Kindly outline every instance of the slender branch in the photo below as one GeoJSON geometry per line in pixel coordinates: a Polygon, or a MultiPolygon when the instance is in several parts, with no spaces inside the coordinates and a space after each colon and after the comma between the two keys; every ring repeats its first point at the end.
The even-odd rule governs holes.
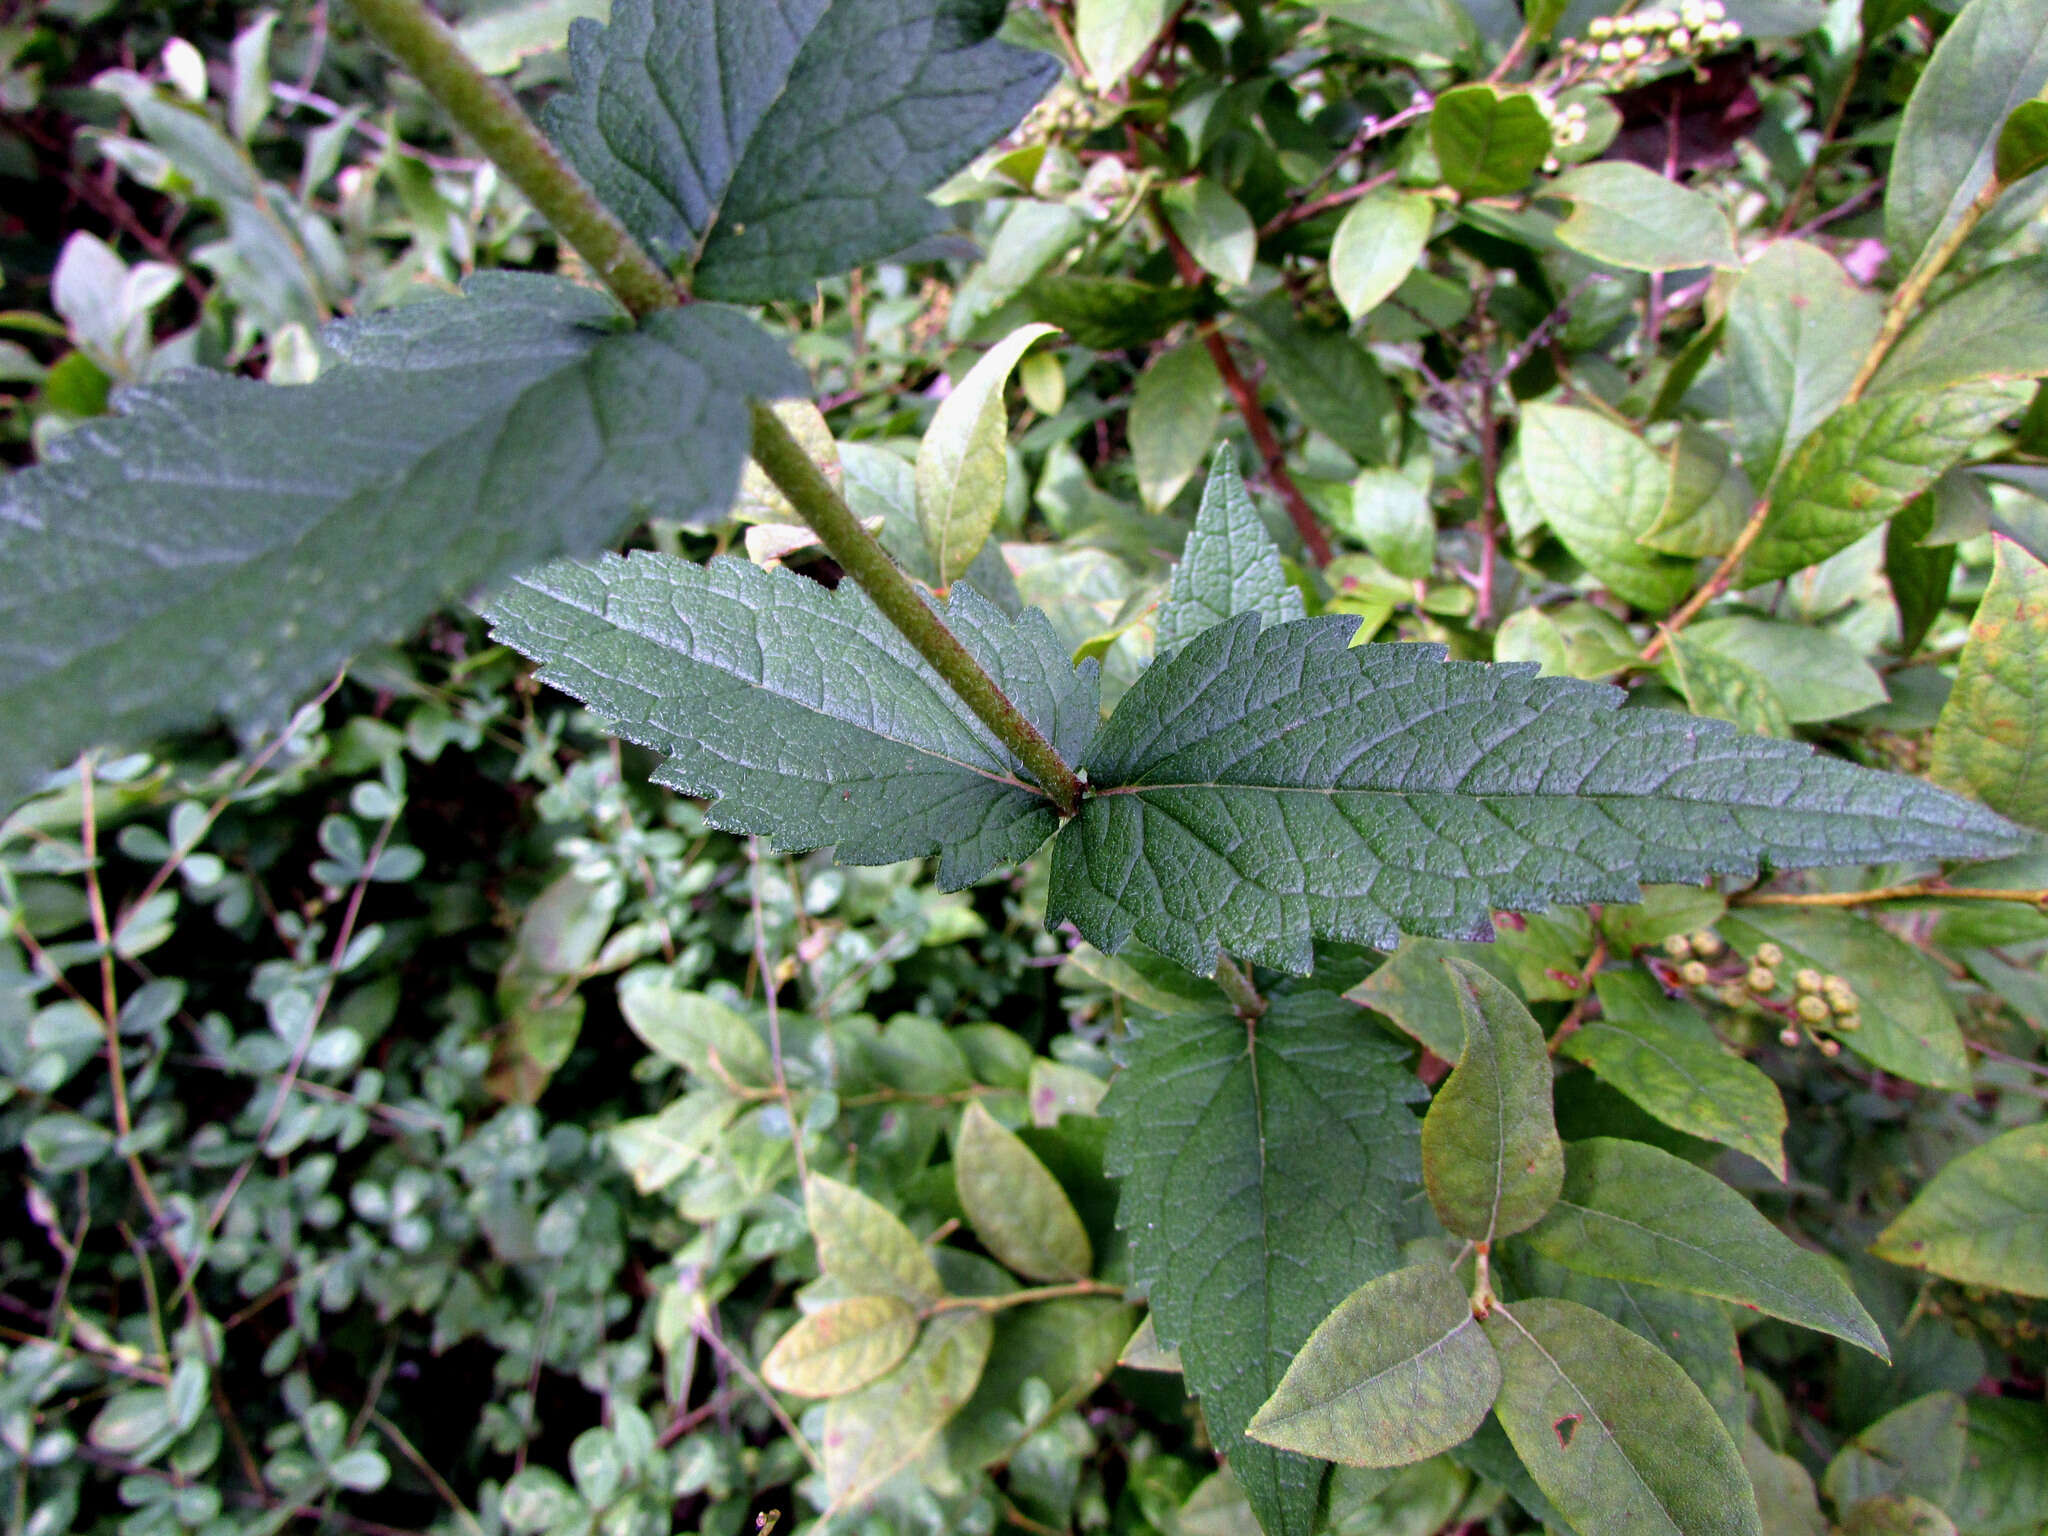
{"type": "Polygon", "coordinates": [[[1858,891],[1808,893],[1747,891],[1730,897],[1731,906],[1772,906],[1826,908],[1845,908],[1900,901],[1961,900],[2008,902],[2048,908],[2048,889],[2023,889],[1950,886],[1935,880],[1858,891]]]}
{"type": "Polygon", "coordinates": [[[1867,58],[1870,39],[1866,36],[1861,38],[1851,59],[1815,148],[1812,159],[1805,168],[1801,180],[1788,199],[1774,234],[1782,239],[1791,230],[1800,207],[1815,188],[1823,156],[1837,134],[1867,58]]]}
{"type": "Polygon", "coordinates": [[[1897,291],[1887,309],[1880,334],[1862,364],[1843,401],[1845,406],[1860,399],[1890,350],[1918,310],[1931,284],[1944,270],[2005,190],[2004,184],[1993,175],[1945,239],[1915,269],[1897,291]]]}
{"type": "Polygon", "coordinates": [[[1727,590],[1747,553],[1760,535],[1768,519],[1771,503],[1767,497],[1757,502],[1748,521],[1706,582],[1663,624],[1641,653],[1641,659],[1645,664],[1654,662],[1676,634],[1708,604],[1727,590]]]}
{"type": "Polygon", "coordinates": [[[973,1310],[988,1313],[1046,1300],[1098,1295],[1122,1297],[1125,1289],[1117,1284],[1093,1280],[1081,1280],[999,1294],[979,1296],[946,1296],[932,1303],[924,1315],[930,1316],[950,1311],[973,1310]]]}
{"type": "Polygon", "coordinates": [[[636,317],[680,303],[677,288],[622,223],[568,165],[501,83],[484,73],[464,51],[452,31],[419,0],[352,0],[355,12],[369,32],[412,74],[636,317]]]}
{"type": "Polygon", "coordinates": [[[1327,565],[1334,554],[1318,519],[1287,468],[1285,452],[1270,419],[1258,397],[1258,391],[1239,368],[1224,337],[1212,321],[1200,325],[1200,335],[1259,452],[1268,481],[1279,496],[1308,554],[1318,567],[1327,565]]]}
{"type": "Polygon", "coordinates": [[[880,610],[1026,768],[1065,817],[1078,811],[1083,792],[1081,781],[1050,741],[1022,714],[842,500],[770,407],[754,402],[752,456],[842,568],[859,583],[880,610]]]}
{"type": "Polygon", "coordinates": [[[1248,1021],[1261,1017],[1267,1010],[1268,1002],[1257,990],[1247,971],[1236,964],[1228,954],[1219,952],[1213,979],[1229,1000],[1238,1016],[1248,1021]]]}
{"type": "Polygon", "coordinates": [[[761,892],[760,838],[748,837],[747,850],[750,869],[750,901],[756,965],[760,973],[769,1029],[773,1092],[782,1109],[788,1126],[800,1188],[808,1188],[809,1174],[804,1144],[804,1125],[797,1112],[786,1075],[778,1000],[780,983],[771,964],[761,892]]]}

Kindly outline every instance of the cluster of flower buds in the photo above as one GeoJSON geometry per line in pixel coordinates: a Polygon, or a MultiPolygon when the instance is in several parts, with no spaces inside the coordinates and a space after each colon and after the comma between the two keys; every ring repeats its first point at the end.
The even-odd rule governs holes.
{"type": "Polygon", "coordinates": [[[1728,18],[1723,0],[1685,0],[1675,9],[1658,6],[1632,14],[1601,16],[1590,21],[1585,39],[1568,40],[1562,47],[1567,57],[1576,56],[1591,63],[1602,75],[1612,75],[1626,85],[1643,71],[1713,52],[1737,41],[1743,33],[1740,23],[1728,18]]]}
{"type": "Polygon", "coordinates": [[[1664,941],[1663,950],[1677,964],[1678,982],[1695,990],[1713,986],[1716,999],[1732,1010],[1762,1009],[1785,1020],[1779,1043],[1791,1048],[1811,1036],[1824,1056],[1838,1056],[1841,1045],[1826,1035],[1852,1033],[1861,1026],[1856,991],[1843,977],[1806,968],[1796,971],[1787,997],[1779,973],[1786,958],[1780,946],[1769,941],[1758,945],[1745,963],[1735,955],[1736,970],[1717,980],[1713,966],[1727,951],[1723,940],[1709,929],[1685,936],[1675,936],[1664,941]]]}
{"type": "MultiPolygon", "coordinates": [[[[1589,135],[1588,111],[1584,102],[1563,103],[1539,93],[1532,97],[1548,123],[1554,147],[1565,150],[1583,143],[1589,135]]],[[[1553,154],[1544,161],[1543,170],[1553,174],[1562,167],[1557,155],[1553,154]]]]}

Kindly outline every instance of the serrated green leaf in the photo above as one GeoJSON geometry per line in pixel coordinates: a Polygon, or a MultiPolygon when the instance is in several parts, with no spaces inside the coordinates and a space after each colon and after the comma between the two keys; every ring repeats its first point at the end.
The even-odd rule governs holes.
{"type": "Polygon", "coordinates": [[[1407,938],[1372,974],[1344,994],[1347,1000],[1383,1014],[1442,1061],[1455,1063],[1464,1046],[1466,1033],[1456,985],[1444,960],[1455,955],[1481,966],[1502,982],[1511,979],[1514,973],[1512,960],[1492,944],[1461,944],[1423,938],[1407,938]]]}
{"type": "Polygon", "coordinates": [[[1083,759],[1093,792],[1055,842],[1048,920],[1072,920],[1106,954],[1133,936],[1201,974],[1212,971],[1219,945],[1278,968],[1307,973],[1316,936],[1390,947],[1402,930],[1433,937],[1485,938],[1491,910],[1638,898],[1638,881],[1674,882],[1754,870],[1756,863],[1840,865],[1887,857],[1958,855],[2015,847],[2020,834],[1990,813],[1922,783],[1812,756],[1801,744],[1738,736],[1717,724],[1658,710],[1617,711],[1621,692],[1603,685],[1536,677],[1531,667],[1444,662],[1437,648],[1415,645],[1348,646],[1356,621],[1331,616],[1260,630],[1257,615],[1241,615],[1203,633],[1138,679],[1083,759]]]}
{"type": "MultiPolygon", "coordinates": [[[[956,889],[996,866],[1026,858],[1055,828],[1057,817],[1021,767],[867,599],[849,584],[835,592],[791,573],[723,558],[704,566],[646,552],[584,564],[561,562],[520,577],[485,608],[499,640],[542,662],[542,678],[581,699],[625,738],[670,754],[654,780],[689,794],[718,797],[710,818],[719,827],[766,836],[788,849],[835,845],[846,864],[885,863],[938,853],[940,885],[956,889]]],[[[1014,624],[970,588],[956,585],[945,616],[971,652],[1070,762],[1080,757],[1097,723],[1095,665],[1074,669],[1043,615],[1033,611],[1014,624]]]]}
{"type": "Polygon", "coordinates": [[[1945,1164],[1871,1246],[1874,1253],[1894,1263],[1929,1270],[1965,1284],[1990,1286],[2024,1295],[2048,1297],[2048,1125],[2038,1124],[2009,1131],[1945,1164]]]}
{"type": "Polygon", "coordinates": [[[641,241],[669,261],[689,264],[699,296],[750,302],[807,294],[813,281],[901,251],[942,227],[942,217],[924,195],[1013,127],[1059,74],[1051,57],[990,40],[1001,14],[979,0],[704,0],[688,5],[615,0],[609,26],[579,20],[569,34],[573,86],[549,103],[542,120],[574,166],[641,241]]]}
{"type": "Polygon", "coordinates": [[[1747,662],[1699,642],[1687,631],[1673,634],[1667,647],[1665,670],[1684,696],[1688,710],[1697,715],[1727,721],[1742,731],[1759,736],[1789,738],[1795,735],[1784,704],[1765,675],[1747,662]]]}
{"type": "Polygon", "coordinates": [[[1785,955],[1785,970],[1810,969],[1843,976],[1856,991],[1859,1027],[1839,1036],[1848,1048],[1879,1069],[1930,1087],[1960,1090],[1970,1086],[1969,1063],[1955,1013],[1928,961],[1916,950],[1867,919],[1840,911],[1748,907],[1729,915],[1719,927],[1723,937],[1748,956],[1765,941],[1776,943],[1785,955]]]}
{"type": "Polygon", "coordinates": [[[860,1190],[822,1175],[812,1174],[805,1187],[806,1219],[816,1247],[820,1269],[853,1295],[892,1295],[916,1309],[942,1297],[943,1287],[930,1255],[898,1217],[860,1190]]]}
{"type": "Polygon", "coordinates": [[[2021,823],[2048,831],[2048,565],[2009,538],[1996,538],[1994,575],[1976,611],[1953,688],[1937,723],[1930,777],[1936,782],[1968,794],[2021,823]]]}
{"type": "Polygon", "coordinates": [[[1857,286],[1831,254],[1806,242],[1788,240],[1772,243],[1744,272],[1729,301],[1725,331],[1736,446],[1752,483],[1766,487],[1797,447],[1841,405],[1882,326],[1883,306],[1878,294],[1857,286]]]}
{"type": "Polygon", "coordinates": [[[1996,145],[2008,116],[2048,87],[2048,0],[1973,0],[1944,33],[1907,103],[1893,152],[1884,205],[1885,242],[1903,271],[1915,268],[1946,239],[1993,176],[1996,145]]]}
{"type": "Polygon", "coordinates": [[[1140,60],[1166,23],[1170,0],[1077,0],[1074,19],[1075,41],[1094,88],[1099,92],[1109,91],[1140,60]]]}
{"type": "Polygon", "coordinates": [[[894,1370],[857,1391],[834,1398],[826,1405],[822,1448],[827,1491],[836,1508],[858,1503],[891,1477],[923,1456],[975,1391],[989,1356],[994,1334],[993,1318],[979,1310],[959,1309],[939,1314],[927,1323],[915,1348],[894,1370]]]}
{"type": "Polygon", "coordinates": [[[1306,1341],[1278,1388],[1247,1427],[1250,1437],[1286,1450],[1356,1466],[1397,1467],[1426,1459],[1470,1438],[1491,1408],[1500,1387],[1500,1365],[1454,1276],[1438,1264],[1421,1264],[1378,1277],[1347,1297],[1306,1341]]]}
{"type": "Polygon", "coordinates": [[[1429,117],[1430,137],[1445,183],[1465,197],[1491,197],[1514,193],[1526,187],[1553,148],[1550,125],[1530,93],[1521,91],[1500,92],[1488,84],[1459,85],[1438,95],[1429,117]]]}
{"type": "Polygon", "coordinates": [[[703,304],[663,314],[630,331],[608,299],[560,279],[499,274],[471,279],[464,298],[433,299],[335,326],[324,335],[331,360],[315,384],[286,388],[197,373],[128,392],[125,415],[81,426],[0,487],[0,686],[0,795],[11,795],[82,748],[200,726],[217,712],[245,730],[276,725],[358,646],[400,633],[455,596],[562,553],[594,550],[649,513],[698,524],[722,513],[733,497],[748,438],[747,396],[801,391],[805,381],[768,337],[738,313],[703,304]]]}
{"type": "Polygon", "coordinates": [[[1607,1137],[1567,1144],[1564,1189],[1551,1213],[1523,1237],[1535,1252],[1582,1273],[1673,1288],[1736,1303],[1836,1336],[1889,1360],[1883,1336],[1839,1273],[1819,1256],[1787,1239],[1736,1191],[1689,1162],[1644,1144],[1607,1137]]]}
{"type": "Polygon", "coordinates": [[[1029,348],[1054,330],[1038,323],[1016,329],[982,356],[940,405],[921,441],[916,464],[917,515],[943,587],[963,576],[985,544],[1003,507],[1007,477],[1007,414],[1003,393],[1013,370],[1029,348]]]}
{"type": "Polygon", "coordinates": [[[2002,264],[1925,310],[1889,353],[1869,386],[1873,395],[1936,391],[1962,384],[2030,380],[2048,373],[2048,258],[2035,257],[2002,264]]]}
{"type": "Polygon", "coordinates": [[[1967,1412],[1963,1399],[1953,1391],[1938,1391],[1913,1399],[1864,1428],[1832,1458],[1823,1475],[1822,1489],[1838,1510],[1846,1511],[1867,1500],[1887,1495],[1915,1496],[1946,1506],[1959,1485],[1967,1439],[1967,1412]]]}
{"type": "Polygon", "coordinates": [[[1703,1395],[1672,1360],[1637,1336],[1590,1309],[1560,1300],[1534,1300],[1495,1309],[1485,1322],[1487,1336],[1500,1355],[1504,1381],[1495,1413],[1542,1491],[1582,1536],[1762,1536],[1755,1498],[1736,1446],[1703,1395]]]}
{"type": "Polygon", "coordinates": [[[1174,185],[1161,192],[1159,202],[1165,217],[1198,266],[1225,284],[1240,286],[1250,281],[1257,254],[1258,232],[1244,206],[1219,183],[1204,176],[1190,184],[1174,185]]]}
{"type": "Polygon", "coordinates": [[[1638,541],[1661,520],[1669,477],[1666,465],[1634,434],[1587,409],[1539,404],[1526,407],[1518,443],[1524,479],[1537,511],[1573,556],[1624,600],[1652,614],[1670,610],[1691,591],[1695,562],[1661,555],[1638,541]]]}
{"type": "Polygon", "coordinates": [[[1542,194],[1571,200],[1573,212],[1554,230],[1557,241],[1605,265],[1652,273],[1703,267],[1740,266],[1727,214],[1707,195],[1682,187],[1656,172],[1627,161],[1613,160],[1577,166],[1543,186],[1542,194]]]}
{"type": "Polygon", "coordinates": [[[1979,384],[1941,391],[1869,395],[1838,411],[1817,429],[1784,467],[1772,489],[1769,519],[1739,570],[1741,583],[1756,584],[1781,579],[1831,556],[1879,526],[1959,460],[1981,436],[2026,403],[2025,385],[1979,384]]]}
{"type": "Polygon", "coordinates": [[[954,1178],[960,1203],[977,1237],[994,1257],[1014,1272],[1039,1281],[1069,1281],[1084,1278],[1094,1269],[1094,1250],[1066,1192],[1020,1138],[997,1122],[980,1103],[972,1103],[964,1113],[954,1151],[954,1178]]]}
{"type": "Polygon", "coordinates": [[[1157,512],[1170,505],[1206,459],[1215,438],[1224,397],[1224,384],[1204,344],[1190,340],[1158,356],[1140,376],[1134,388],[1128,419],[1131,456],[1146,509],[1157,512]]]}
{"type": "Polygon", "coordinates": [[[1253,612],[1272,624],[1301,618],[1304,610],[1301,592],[1288,581],[1277,548],[1255,509],[1238,469],[1234,449],[1226,444],[1216,451],[1195,524],[1173,573],[1169,596],[1162,605],[1155,631],[1161,653],[1236,615],[1253,612]]]}
{"type": "Polygon", "coordinates": [[[869,1295],[843,1298],[799,1319],[763,1358],[760,1369],[761,1378],[777,1390],[810,1397],[829,1398],[856,1391],[896,1366],[910,1350],[918,1332],[917,1313],[897,1295],[869,1295]]]}
{"type": "Polygon", "coordinates": [[[1466,960],[1447,958],[1444,963],[1464,1025],[1465,1040],[1454,1070],[1432,1100],[1420,1134],[1424,1181],[1439,1218],[1453,1234],[1490,1243],[1535,1224],[1549,1208],[1562,1185],[1563,1154],[1552,1114],[1550,1058],[1543,1033],[1518,997],[1484,969],[1466,960]]]}
{"type": "Polygon", "coordinates": [[[1281,1381],[1291,1359],[1319,1322],[1357,1285],[1396,1266],[1400,1206],[1418,1179],[1415,1120],[1407,1106],[1420,1092],[1393,1045],[1362,1033],[1350,1008],[1327,994],[1280,995],[1254,1027],[1227,1013],[1181,1015],[1138,1026],[1103,1109],[1112,1123],[1107,1167],[1121,1182],[1117,1222],[1131,1235],[1134,1283],[1148,1292],[1157,1339],[1179,1353],[1189,1388],[1201,1396],[1207,1426],[1270,1536],[1308,1536],[1324,1471],[1320,1464],[1244,1440],[1244,1427],[1281,1381]]]}
{"type": "Polygon", "coordinates": [[[1653,978],[1639,971],[1601,973],[1594,984],[1603,1009],[1600,1018],[1587,1021],[1561,1044],[1559,1051],[1585,1065],[1656,1118],[1680,1131],[1742,1150],[1784,1179],[1787,1171],[1782,1143],[1788,1117],[1776,1084],[1758,1068],[1727,1050],[1706,1022],[1687,1004],[1668,998],[1653,978]]]}
{"type": "Polygon", "coordinates": [[[1332,287],[1348,315],[1355,321],[1381,304],[1413,272],[1429,240],[1435,217],[1435,201],[1424,193],[1385,189],[1356,201],[1339,225],[1331,247],[1329,268],[1332,287]]]}
{"type": "Polygon", "coordinates": [[[1731,547],[1752,512],[1756,493],[1748,474],[1719,437],[1690,423],[1681,428],[1669,451],[1670,472],[1663,504],[1656,521],[1639,535],[1638,542],[1661,553],[1690,558],[1718,557],[1731,547]]]}

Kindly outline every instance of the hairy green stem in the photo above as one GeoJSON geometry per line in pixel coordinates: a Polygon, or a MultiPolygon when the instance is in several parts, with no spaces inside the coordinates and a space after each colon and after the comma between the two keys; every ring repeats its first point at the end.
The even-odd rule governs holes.
{"type": "Polygon", "coordinates": [[[483,72],[465,52],[451,30],[419,0],[352,0],[353,8],[366,27],[524,195],[636,318],[681,302],[675,284],[559,154],[502,84],[483,72]]]}
{"type": "Polygon", "coordinates": [[[865,591],[878,608],[1024,766],[1065,817],[1078,811],[1083,792],[1081,782],[1050,741],[1023,715],[852,512],[770,407],[754,402],[752,456],[820,540],[829,554],[865,591]]]}
{"type": "Polygon", "coordinates": [[[1257,1019],[1265,1013],[1268,1005],[1266,999],[1258,992],[1247,971],[1239,967],[1227,953],[1219,952],[1213,978],[1230,1002],[1235,1012],[1248,1021],[1257,1019]]]}

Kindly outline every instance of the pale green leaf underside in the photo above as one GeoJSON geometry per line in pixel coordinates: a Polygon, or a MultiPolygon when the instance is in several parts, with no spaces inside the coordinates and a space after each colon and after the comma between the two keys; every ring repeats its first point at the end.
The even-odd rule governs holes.
{"type": "Polygon", "coordinates": [[[1260,1441],[1303,1454],[1360,1466],[1391,1467],[1418,1462],[1465,1441],[1478,1429],[1500,1390],[1500,1366],[1454,1276],[1438,1264],[1422,1264],[1383,1275],[1354,1292],[1313,1332],[1275,1393],[1252,1421],[1249,1432],[1260,1441]]]}
{"type": "MultiPolygon", "coordinates": [[[[669,754],[655,782],[716,800],[711,819],[720,827],[769,837],[788,850],[834,845],[846,864],[875,864],[939,854],[939,882],[952,889],[1032,853],[1058,825],[1052,807],[1010,754],[855,587],[832,591],[787,571],[768,572],[732,558],[701,566],[653,553],[560,563],[520,577],[487,606],[497,638],[543,663],[542,678],[585,702],[624,738],[669,754]]],[[[1074,669],[1041,612],[1013,624],[971,589],[956,586],[946,619],[998,683],[1071,762],[1083,754],[1097,719],[1095,662],[1074,669]]]]}
{"type": "Polygon", "coordinates": [[[1415,1118],[1407,1106],[1420,1092],[1396,1048],[1361,1031],[1355,1011],[1334,996],[1279,996],[1254,1031],[1229,1013],[1179,1015],[1142,1025],[1102,1107],[1112,1126],[1106,1167],[1121,1181],[1118,1222],[1131,1236],[1134,1283],[1148,1292],[1158,1342],[1177,1351],[1190,1388],[1200,1396],[1211,1433],[1270,1536],[1308,1536],[1324,1469],[1316,1463],[1244,1440],[1243,1429],[1281,1381],[1297,1349],[1347,1294],[1395,1264],[1401,1207],[1418,1179],[1415,1118]]]}
{"type": "Polygon", "coordinates": [[[363,643],[394,637],[460,594],[559,555],[597,550],[647,513],[700,522],[724,512],[738,481],[748,435],[746,396],[800,392],[805,380],[767,336],[739,314],[704,304],[663,314],[632,331],[610,300],[558,278],[494,275],[471,280],[465,298],[436,298],[335,326],[324,336],[330,359],[318,382],[292,389],[197,373],[127,392],[122,415],[86,424],[55,443],[45,463],[12,476],[0,492],[0,795],[90,744],[134,742],[223,715],[242,728],[273,726],[363,643]]]}
{"type": "Polygon", "coordinates": [[[707,297],[754,301],[806,293],[813,281],[900,251],[939,229],[942,218],[924,195],[1013,126],[1059,74],[1052,58],[990,40],[1002,8],[967,0],[616,0],[608,27],[580,21],[569,34],[574,86],[550,104],[544,120],[570,160],[639,238],[668,259],[694,263],[696,292],[707,297]]]}
{"type": "Polygon", "coordinates": [[[826,1408],[823,1450],[827,1490],[837,1505],[855,1504],[925,1453],[949,1422],[972,1397],[990,1355],[994,1334],[994,1320],[985,1313],[963,1309],[939,1315],[927,1323],[915,1348],[895,1369],[854,1393],[833,1398],[826,1408]]]}
{"type": "Polygon", "coordinates": [[[1171,587],[1157,620],[1157,644],[1162,653],[1236,614],[1252,612],[1271,624],[1303,617],[1303,596],[1288,581],[1277,549],[1258,515],[1236,465],[1235,450],[1226,444],[1215,453],[1194,529],[1173,572],[1171,587]]]}
{"type": "Polygon", "coordinates": [[[1639,882],[1694,882],[1712,873],[1751,875],[1761,866],[1849,865],[1884,858],[1974,856],[2017,846],[2018,832],[1992,813],[1923,783],[1816,756],[1803,744],[1739,736],[1721,723],[1652,709],[1621,711],[1619,689],[1536,675],[1533,666],[1446,663],[1432,645],[1347,646],[1356,622],[1335,617],[1262,628],[1253,614],[1211,628],[1139,679],[1083,758],[1094,792],[1055,843],[1049,920],[1072,920],[1091,943],[1110,953],[1134,936],[1200,973],[1212,971],[1219,945],[1273,967],[1307,973],[1315,937],[1392,947],[1399,932],[1454,938],[1489,937],[1491,910],[1638,900],[1639,882]]]}
{"type": "Polygon", "coordinates": [[[1596,1138],[1567,1145],[1564,1189],[1551,1213],[1524,1236],[1530,1247],[1555,1262],[1586,1274],[1674,1288],[1743,1305],[1842,1338],[1889,1360],[1883,1335],[1840,1275],[1820,1256],[1794,1243],[1762,1216],[1740,1193],[1685,1160],[1644,1144],[1612,1138],[1596,1138]]]}
{"type": "Polygon", "coordinates": [[[844,1298],[802,1318],[778,1340],[761,1363],[761,1375],[774,1389],[812,1397],[833,1397],[859,1389],[894,1367],[910,1351],[918,1332],[917,1312],[897,1295],[865,1295],[844,1298]]]}
{"type": "Polygon", "coordinates": [[[1565,1300],[1533,1300],[1497,1309],[1486,1321],[1486,1333],[1502,1359],[1503,1385],[1495,1411],[1522,1460],[1546,1496],[1582,1536],[1762,1536],[1755,1496],[1735,1445],[1696,1385],[1661,1351],[1596,1312],[1565,1300]]]}

